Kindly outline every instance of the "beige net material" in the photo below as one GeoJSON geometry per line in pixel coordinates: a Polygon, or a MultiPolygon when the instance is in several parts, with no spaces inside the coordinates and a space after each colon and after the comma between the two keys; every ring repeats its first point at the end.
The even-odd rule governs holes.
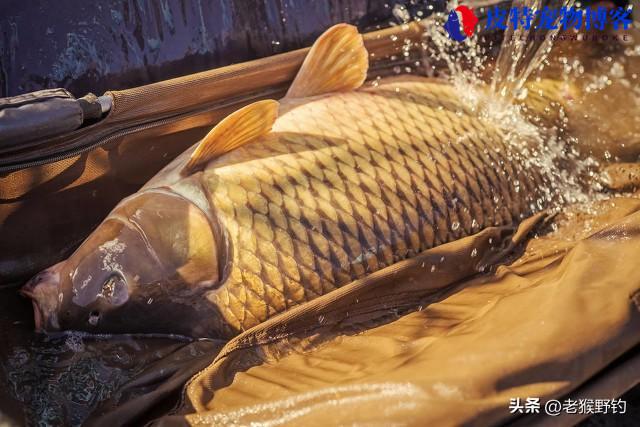
{"type": "MultiPolygon", "coordinates": [[[[356,282],[274,318],[228,342],[212,364],[188,382],[176,414],[156,421],[161,425],[247,425],[254,422],[269,425],[403,424],[410,425],[490,425],[510,420],[509,398],[539,397],[543,401],[562,398],[582,387],[599,396],[615,397],[638,382],[640,364],[635,360],[607,376],[605,368],[640,342],[640,272],[637,261],[640,254],[640,199],[622,196],[594,204],[587,212],[578,206],[547,222],[541,215],[524,222],[518,230],[492,228],[470,237],[426,251],[423,255],[356,282]],[[463,280],[497,258],[519,252],[521,256],[498,267],[492,273],[463,280]],[[533,230],[541,234],[522,245],[533,230]],[[558,230],[542,234],[551,225],[558,230]]],[[[576,422],[565,417],[559,424],[576,422]]]]}

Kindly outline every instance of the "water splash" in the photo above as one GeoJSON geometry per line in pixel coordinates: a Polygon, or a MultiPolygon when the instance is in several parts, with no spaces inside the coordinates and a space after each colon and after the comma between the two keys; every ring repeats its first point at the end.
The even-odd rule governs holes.
{"type": "MultiPolygon", "coordinates": [[[[514,99],[521,99],[527,95],[523,91],[524,85],[533,72],[539,70],[543,65],[553,46],[554,38],[560,30],[558,23],[560,19],[560,14],[555,19],[553,25],[540,25],[541,15],[538,15],[528,28],[524,25],[507,25],[498,57],[491,85],[492,92],[496,93],[510,101],[514,99]]],[[[536,13],[546,7],[550,10],[560,10],[560,8],[569,8],[573,6],[575,0],[513,0],[512,7],[519,11],[530,10],[535,18],[536,13]]]]}
{"type": "MultiPolygon", "coordinates": [[[[427,69],[445,78],[456,87],[463,104],[478,116],[502,130],[505,140],[515,148],[513,156],[518,156],[516,160],[527,167],[537,168],[546,175],[548,184],[541,199],[533,201],[533,210],[539,210],[550,205],[557,208],[568,203],[585,202],[593,196],[590,190],[597,186],[592,186],[588,191],[582,183],[582,177],[598,164],[591,158],[580,158],[575,139],[563,129],[567,123],[562,103],[547,99],[548,103],[540,112],[531,107],[532,97],[560,96],[554,81],[539,83],[534,94],[528,94],[530,77],[543,69],[553,46],[553,40],[559,29],[538,29],[534,20],[529,30],[520,25],[515,31],[512,25],[508,25],[496,61],[492,61],[489,52],[492,46],[482,42],[476,35],[461,42],[451,41],[442,25],[431,25],[426,28],[423,46],[424,58],[427,69]],[[548,116],[557,113],[556,120],[550,120],[548,116]]],[[[524,6],[534,11],[542,7],[557,9],[561,7],[571,7],[573,0],[516,0],[511,6],[521,11],[524,6]]]]}

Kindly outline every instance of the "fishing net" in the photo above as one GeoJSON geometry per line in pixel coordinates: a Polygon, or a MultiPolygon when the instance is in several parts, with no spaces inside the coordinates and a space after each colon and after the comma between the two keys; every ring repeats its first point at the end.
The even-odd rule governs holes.
{"type": "MultiPolygon", "coordinates": [[[[640,366],[637,345],[640,341],[640,273],[637,268],[637,257],[640,252],[640,198],[620,197],[602,201],[588,207],[576,206],[552,218],[541,215],[528,219],[518,229],[496,228],[429,250],[412,260],[396,265],[274,318],[246,332],[221,347],[211,348],[195,367],[186,362],[178,368],[173,357],[150,368],[122,387],[117,396],[104,403],[90,420],[98,425],[137,423],[154,418],[159,405],[174,414],[155,421],[161,425],[247,425],[252,423],[322,425],[394,422],[416,425],[487,425],[535,415],[509,411],[510,399],[539,398],[542,403],[550,399],[617,397],[637,382],[640,366]],[[167,395],[180,389],[180,381],[193,373],[176,405],[165,400],[167,395]],[[486,274],[473,274],[499,259],[501,265],[486,274]],[[157,378],[164,378],[163,383],[148,391],[157,378]],[[169,378],[158,373],[169,368],[173,373],[169,378]]],[[[191,343],[180,351],[198,347],[203,343],[191,343]]]]}

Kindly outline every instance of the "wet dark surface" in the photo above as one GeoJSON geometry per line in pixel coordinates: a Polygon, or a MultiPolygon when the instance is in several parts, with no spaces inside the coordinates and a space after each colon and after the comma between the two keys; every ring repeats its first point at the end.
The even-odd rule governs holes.
{"type": "MultiPolygon", "coordinates": [[[[209,340],[192,342],[184,338],[117,336],[93,336],[74,332],[48,336],[34,333],[31,304],[27,299],[19,296],[16,287],[0,287],[0,380],[0,414],[17,425],[79,425],[102,403],[110,399],[110,405],[116,405],[152,391],[175,375],[177,370],[186,367],[195,371],[181,374],[188,377],[209,361],[223,343],[209,340]],[[129,381],[142,375],[146,378],[133,386],[128,385],[129,381]]],[[[167,405],[172,405],[180,390],[176,388],[173,398],[167,399],[167,405]]]]}
{"type": "Polygon", "coordinates": [[[579,427],[636,427],[640,422],[640,386],[636,386],[619,398],[627,402],[627,412],[624,414],[599,414],[591,417],[579,424],[579,427]]]}
{"type": "Polygon", "coordinates": [[[65,87],[78,97],[90,92],[102,95],[103,91],[127,88],[291,50],[309,45],[323,30],[336,23],[347,22],[358,25],[362,29],[399,20],[393,10],[396,5],[406,5],[411,10],[431,5],[436,9],[444,7],[445,0],[394,1],[382,0],[339,0],[313,1],[264,0],[252,2],[228,0],[112,0],[97,2],[74,0],[60,0],[54,7],[46,0],[31,1],[4,0],[0,6],[0,97],[11,96],[45,88],[65,87]]]}

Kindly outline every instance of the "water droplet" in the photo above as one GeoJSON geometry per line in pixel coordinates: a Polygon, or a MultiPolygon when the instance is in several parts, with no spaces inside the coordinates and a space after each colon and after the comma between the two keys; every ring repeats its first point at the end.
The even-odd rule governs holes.
{"type": "Polygon", "coordinates": [[[455,223],[454,221],[451,225],[452,230],[455,231],[460,227],[460,223],[456,221],[455,223]]]}

